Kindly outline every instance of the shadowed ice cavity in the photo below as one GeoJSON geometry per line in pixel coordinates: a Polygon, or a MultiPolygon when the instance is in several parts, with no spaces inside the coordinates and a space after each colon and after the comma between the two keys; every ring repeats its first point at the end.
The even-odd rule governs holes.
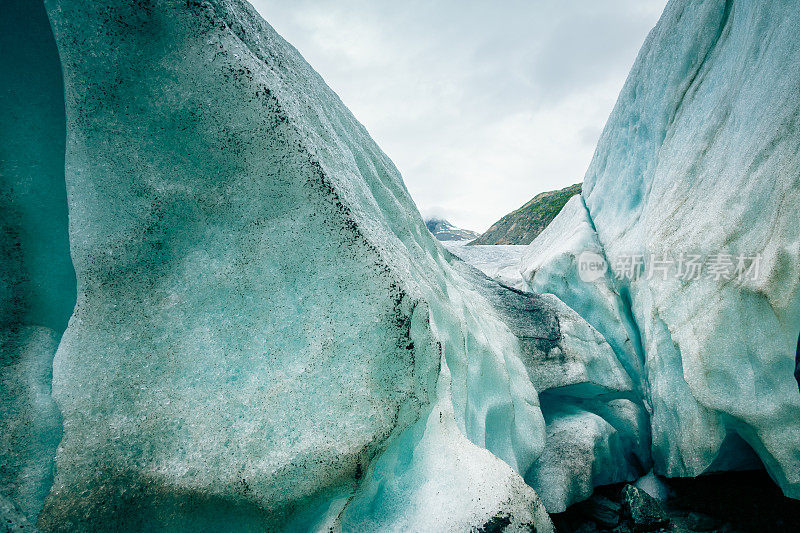
{"type": "Polygon", "coordinates": [[[55,451],[61,437],[60,415],[51,396],[52,360],[76,300],[76,280],[70,257],[67,226],[67,206],[64,176],[65,122],[62,74],[56,47],[44,7],[40,2],[25,0],[4,0],[0,20],[0,166],[0,515],[3,525],[27,527],[34,523],[52,483],[55,451]]]}

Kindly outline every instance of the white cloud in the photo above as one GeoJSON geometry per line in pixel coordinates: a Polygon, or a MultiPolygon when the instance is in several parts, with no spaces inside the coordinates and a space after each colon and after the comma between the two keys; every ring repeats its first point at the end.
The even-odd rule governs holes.
{"type": "Polygon", "coordinates": [[[423,213],[435,212],[459,226],[482,230],[541,191],[563,187],[581,180],[593,153],[595,143],[642,42],[664,8],[666,0],[553,0],[489,2],[454,0],[427,1],[311,0],[252,0],[255,6],[284,38],[294,45],[350,108],[402,172],[406,185],[423,213]]]}

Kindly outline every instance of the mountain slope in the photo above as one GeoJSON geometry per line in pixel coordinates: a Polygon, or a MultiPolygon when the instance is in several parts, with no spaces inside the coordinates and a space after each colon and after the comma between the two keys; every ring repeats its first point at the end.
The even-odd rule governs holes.
{"type": "Polygon", "coordinates": [[[470,244],[477,245],[529,245],[558,214],[571,197],[581,192],[581,183],[559,190],[540,193],[522,207],[510,213],[491,226],[489,230],[470,244]]]}

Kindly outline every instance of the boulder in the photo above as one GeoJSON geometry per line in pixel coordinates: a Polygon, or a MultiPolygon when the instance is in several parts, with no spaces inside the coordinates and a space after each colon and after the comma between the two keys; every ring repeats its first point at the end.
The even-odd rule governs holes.
{"type": "Polygon", "coordinates": [[[622,489],[621,496],[623,516],[631,521],[633,525],[634,531],[655,531],[669,525],[670,520],[666,513],[658,501],[642,490],[632,485],[627,485],[622,489]]]}

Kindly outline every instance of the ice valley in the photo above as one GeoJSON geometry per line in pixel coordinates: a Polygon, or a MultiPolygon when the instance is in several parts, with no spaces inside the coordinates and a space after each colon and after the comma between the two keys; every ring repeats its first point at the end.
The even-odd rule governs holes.
{"type": "Polygon", "coordinates": [[[800,317],[800,230],[796,213],[800,190],[800,15],[796,0],[672,0],[644,45],[605,129],[582,190],[522,254],[483,256],[485,274],[454,256],[429,234],[394,165],[317,73],[245,1],[9,0],[4,3],[0,145],[0,366],[0,514],[8,530],[79,531],[467,531],[471,530],[554,531],[549,515],[589,497],[595,486],[637,479],[651,471],[671,478],[763,466],[787,496],[800,499],[800,392],[794,375],[800,317]],[[618,257],[667,257],[682,253],[759,257],[759,274],[751,277],[623,276],[618,257]],[[607,262],[607,269],[589,282],[578,274],[585,251],[607,262]]]}

